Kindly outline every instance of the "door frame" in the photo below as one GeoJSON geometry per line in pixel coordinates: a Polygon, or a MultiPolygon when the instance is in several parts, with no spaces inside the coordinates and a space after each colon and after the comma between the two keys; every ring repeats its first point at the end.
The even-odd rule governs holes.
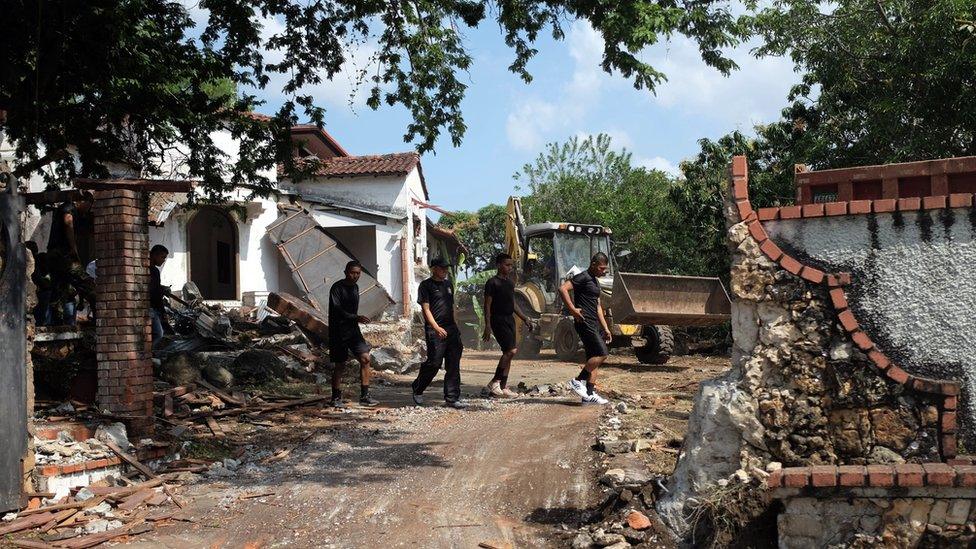
{"type": "MultiPolygon", "coordinates": [[[[186,280],[192,282],[193,257],[192,256],[192,235],[191,226],[197,215],[206,210],[217,214],[225,218],[230,225],[233,233],[234,242],[233,257],[232,257],[234,272],[234,296],[232,300],[241,300],[240,275],[241,268],[240,261],[240,256],[241,242],[239,229],[233,215],[224,208],[208,205],[196,207],[187,221],[186,226],[186,246],[187,260],[186,265],[187,275],[186,280]]],[[[223,300],[212,300],[214,301],[225,301],[223,300]]],[[[212,299],[204,299],[208,301],[212,299]]]]}

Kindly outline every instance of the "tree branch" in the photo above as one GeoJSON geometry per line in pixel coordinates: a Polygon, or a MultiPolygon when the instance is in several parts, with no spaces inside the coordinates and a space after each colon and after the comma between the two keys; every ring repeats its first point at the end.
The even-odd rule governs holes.
{"type": "Polygon", "coordinates": [[[18,177],[23,177],[42,168],[48,164],[64,159],[69,155],[66,149],[59,149],[46,154],[41,157],[18,166],[14,169],[13,174],[18,177]]]}

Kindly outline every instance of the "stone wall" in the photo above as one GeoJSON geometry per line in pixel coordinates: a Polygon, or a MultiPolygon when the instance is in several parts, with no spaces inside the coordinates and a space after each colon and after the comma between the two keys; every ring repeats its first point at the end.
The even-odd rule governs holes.
{"type": "Polygon", "coordinates": [[[860,326],[845,299],[853,279],[848,273],[827,273],[784,252],[767,234],[748,200],[745,158],[738,157],[733,166],[733,188],[726,204],[732,260],[731,276],[733,345],[732,370],[722,378],[702,384],[693,409],[684,445],[666,495],[657,504],[661,516],[681,537],[689,533],[688,517],[700,497],[733,472],[771,469],[778,466],[851,465],[938,461],[955,454],[955,395],[959,386],[911,375],[887,358],[860,326]]]}
{"type": "Polygon", "coordinates": [[[98,298],[96,317],[96,348],[98,364],[97,402],[100,409],[106,409],[124,420],[131,434],[151,434],[153,427],[153,388],[148,288],[149,278],[149,252],[147,210],[147,199],[142,191],[122,189],[98,191],[95,196],[95,254],[97,261],[96,291],[98,298]]]}

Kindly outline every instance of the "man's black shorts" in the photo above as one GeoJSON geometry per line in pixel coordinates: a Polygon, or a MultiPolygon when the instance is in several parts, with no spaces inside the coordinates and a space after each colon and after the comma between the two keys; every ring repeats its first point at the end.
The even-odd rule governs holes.
{"type": "Polygon", "coordinates": [[[607,356],[609,353],[607,345],[601,334],[602,331],[598,323],[588,320],[580,321],[576,320],[574,324],[576,331],[580,338],[584,349],[586,358],[589,359],[594,357],[607,356]]]}
{"type": "Polygon", "coordinates": [[[506,353],[517,347],[516,340],[516,329],[513,315],[492,315],[490,318],[490,324],[491,330],[503,353],[506,353]]]}
{"type": "Polygon", "coordinates": [[[371,346],[366,342],[361,333],[347,335],[345,338],[330,338],[329,349],[331,362],[338,364],[344,363],[351,357],[358,357],[363,354],[370,352],[371,346]]]}

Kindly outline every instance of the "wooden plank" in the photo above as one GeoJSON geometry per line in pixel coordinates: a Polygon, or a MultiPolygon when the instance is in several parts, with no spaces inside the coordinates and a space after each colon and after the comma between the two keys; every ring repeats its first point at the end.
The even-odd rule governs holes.
{"type": "Polygon", "coordinates": [[[75,178],[73,182],[76,189],[98,190],[126,189],[147,192],[178,192],[187,193],[193,190],[196,181],[184,180],[126,179],[107,179],[75,178]]]}
{"type": "Polygon", "coordinates": [[[244,405],[244,402],[228,394],[224,391],[201,379],[197,383],[210,391],[226,403],[236,406],[240,406],[244,405]]]}
{"type": "Polygon", "coordinates": [[[58,549],[57,546],[37,541],[23,539],[19,540],[11,540],[7,542],[16,547],[28,549],[58,549]]]}
{"type": "Polygon", "coordinates": [[[0,535],[17,532],[45,524],[55,515],[47,510],[43,512],[29,516],[16,519],[5,525],[0,527],[0,535]]]}
{"type": "Polygon", "coordinates": [[[130,511],[135,509],[141,505],[147,500],[154,496],[155,492],[151,489],[147,488],[139,491],[128,497],[121,503],[117,507],[122,510],[130,511]]]}
{"type": "Polygon", "coordinates": [[[131,486],[121,487],[102,487],[88,488],[97,496],[109,496],[124,497],[145,488],[152,488],[161,485],[164,479],[156,478],[149,481],[131,486]]]}
{"type": "Polygon", "coordinates": [[[217,438],[224,438],[225,434],[215,419],[211,416],[207,416],[205,419],[206,424],[217,438]]]}
{"type": "Polygon", "coordinates": [[[151,479],[155,479],[156,475],[147,467],[134,458],[123,452],[115,443],[108,441],[104,443],[121,459],[136,469],[144,475],[151,479]]]}

